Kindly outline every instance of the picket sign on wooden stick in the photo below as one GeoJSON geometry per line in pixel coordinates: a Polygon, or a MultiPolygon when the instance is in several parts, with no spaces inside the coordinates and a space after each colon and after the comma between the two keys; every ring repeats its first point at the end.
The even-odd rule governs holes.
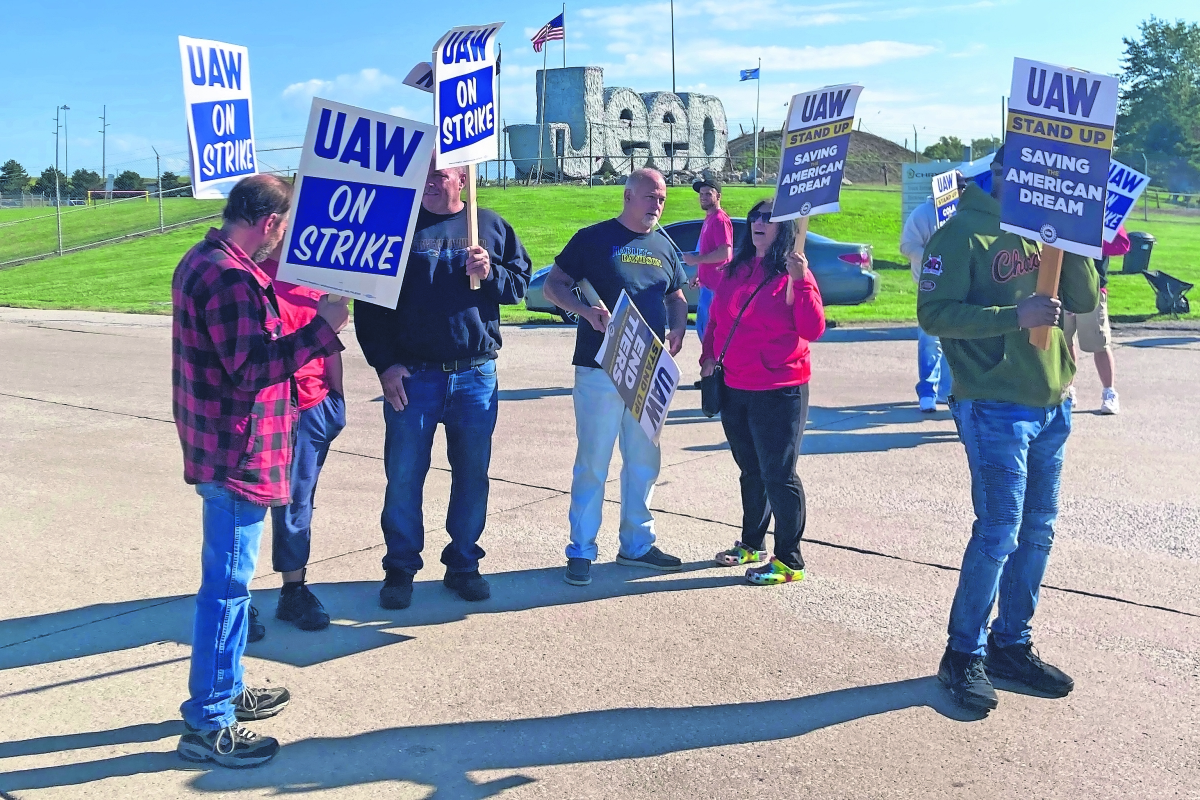
{"type": "MultiPolygon", "coordinates": [[[[1040,296],[1055,297],[1058,293],[1064,251],[1056,247],[1044,246],[1041,251],[1036,289],[1035,293],[1040,296]]],[[[1029,339],[1034,346],[1042,350],[1048,350],[1051,342],[1051,326],[1040,326],[1030,330],[1029,339]]]]}
{"type": "MultiPolygon", "coordinates": [[[[466,209],[467,239],[470,246],[480,245],[479,234],[477,194],[476,188],[477,184],[477,165],[473,163],[466,166],[466,195],[465,199],[466,209]]],[[[480,289],[480,279],[476,276],[470,276],[470,289],[475,290],[480,289]]]]}

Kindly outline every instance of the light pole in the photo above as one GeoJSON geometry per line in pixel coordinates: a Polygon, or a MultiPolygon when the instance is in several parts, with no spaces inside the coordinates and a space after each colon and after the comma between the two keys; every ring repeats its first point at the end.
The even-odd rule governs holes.
{"type": "Polygon", "coordinates": [[[673,0],[671,0],[670,5],[671,50],[672,78],[672,94],[676,93],[675,48],[674,14],[673,11],[674,5],[673,0]]]}
{"type": "Polygon", "coordinates": [[[55,120],[56,124],[55,137],[56,154],[55,161],[55,197],[56,219],[57,245],[57,252],[61,257],[62,253],[61,206],[59,179],[59,132],[61,127],[60,120],[61,107],[56,107],[56,116],[55,120]]]}

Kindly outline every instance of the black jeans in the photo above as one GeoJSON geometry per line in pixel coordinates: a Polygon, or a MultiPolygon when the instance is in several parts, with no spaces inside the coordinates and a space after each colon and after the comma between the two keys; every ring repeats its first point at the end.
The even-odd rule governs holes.
{"type": "Polygon", "coordinates": [[[792,569],[803,569],[804,561],[800,552],[800,542],[806,526],[806,506],[803,486],[795,470],[807,415],[809,393],[807,384],[764,391],[745,391],[726,387],[722,400],[721,421],[735,461],[739,467],[743,514],[741,542],[755,549],[762,549],[771,516],[775,519],[775,557],[792,569]]]}

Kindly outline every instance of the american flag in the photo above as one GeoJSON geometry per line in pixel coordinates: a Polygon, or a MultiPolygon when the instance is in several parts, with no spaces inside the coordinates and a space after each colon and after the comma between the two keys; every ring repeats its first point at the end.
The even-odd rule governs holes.
{"type": "Polygon", "coordinates": [[[539,30],[532,39],[533,48],[535,52],[541,52],[545,43],[549,41],[564,40],[565,36],[565,27],[564,14],[560,14],[539,30]]]}

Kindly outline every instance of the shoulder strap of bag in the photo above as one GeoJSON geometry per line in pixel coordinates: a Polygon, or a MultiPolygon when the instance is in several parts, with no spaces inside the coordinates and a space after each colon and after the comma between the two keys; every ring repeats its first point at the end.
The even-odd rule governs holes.
{"type": "Polygon", "coordinates": [[[725,344],[717,361],[718,366],[723,366],[724,358],[734,335],[742,317],[757,294],[773,279],[778,275],[769,274],[753,292],[739,312],[733,323],[725,344]]]}

